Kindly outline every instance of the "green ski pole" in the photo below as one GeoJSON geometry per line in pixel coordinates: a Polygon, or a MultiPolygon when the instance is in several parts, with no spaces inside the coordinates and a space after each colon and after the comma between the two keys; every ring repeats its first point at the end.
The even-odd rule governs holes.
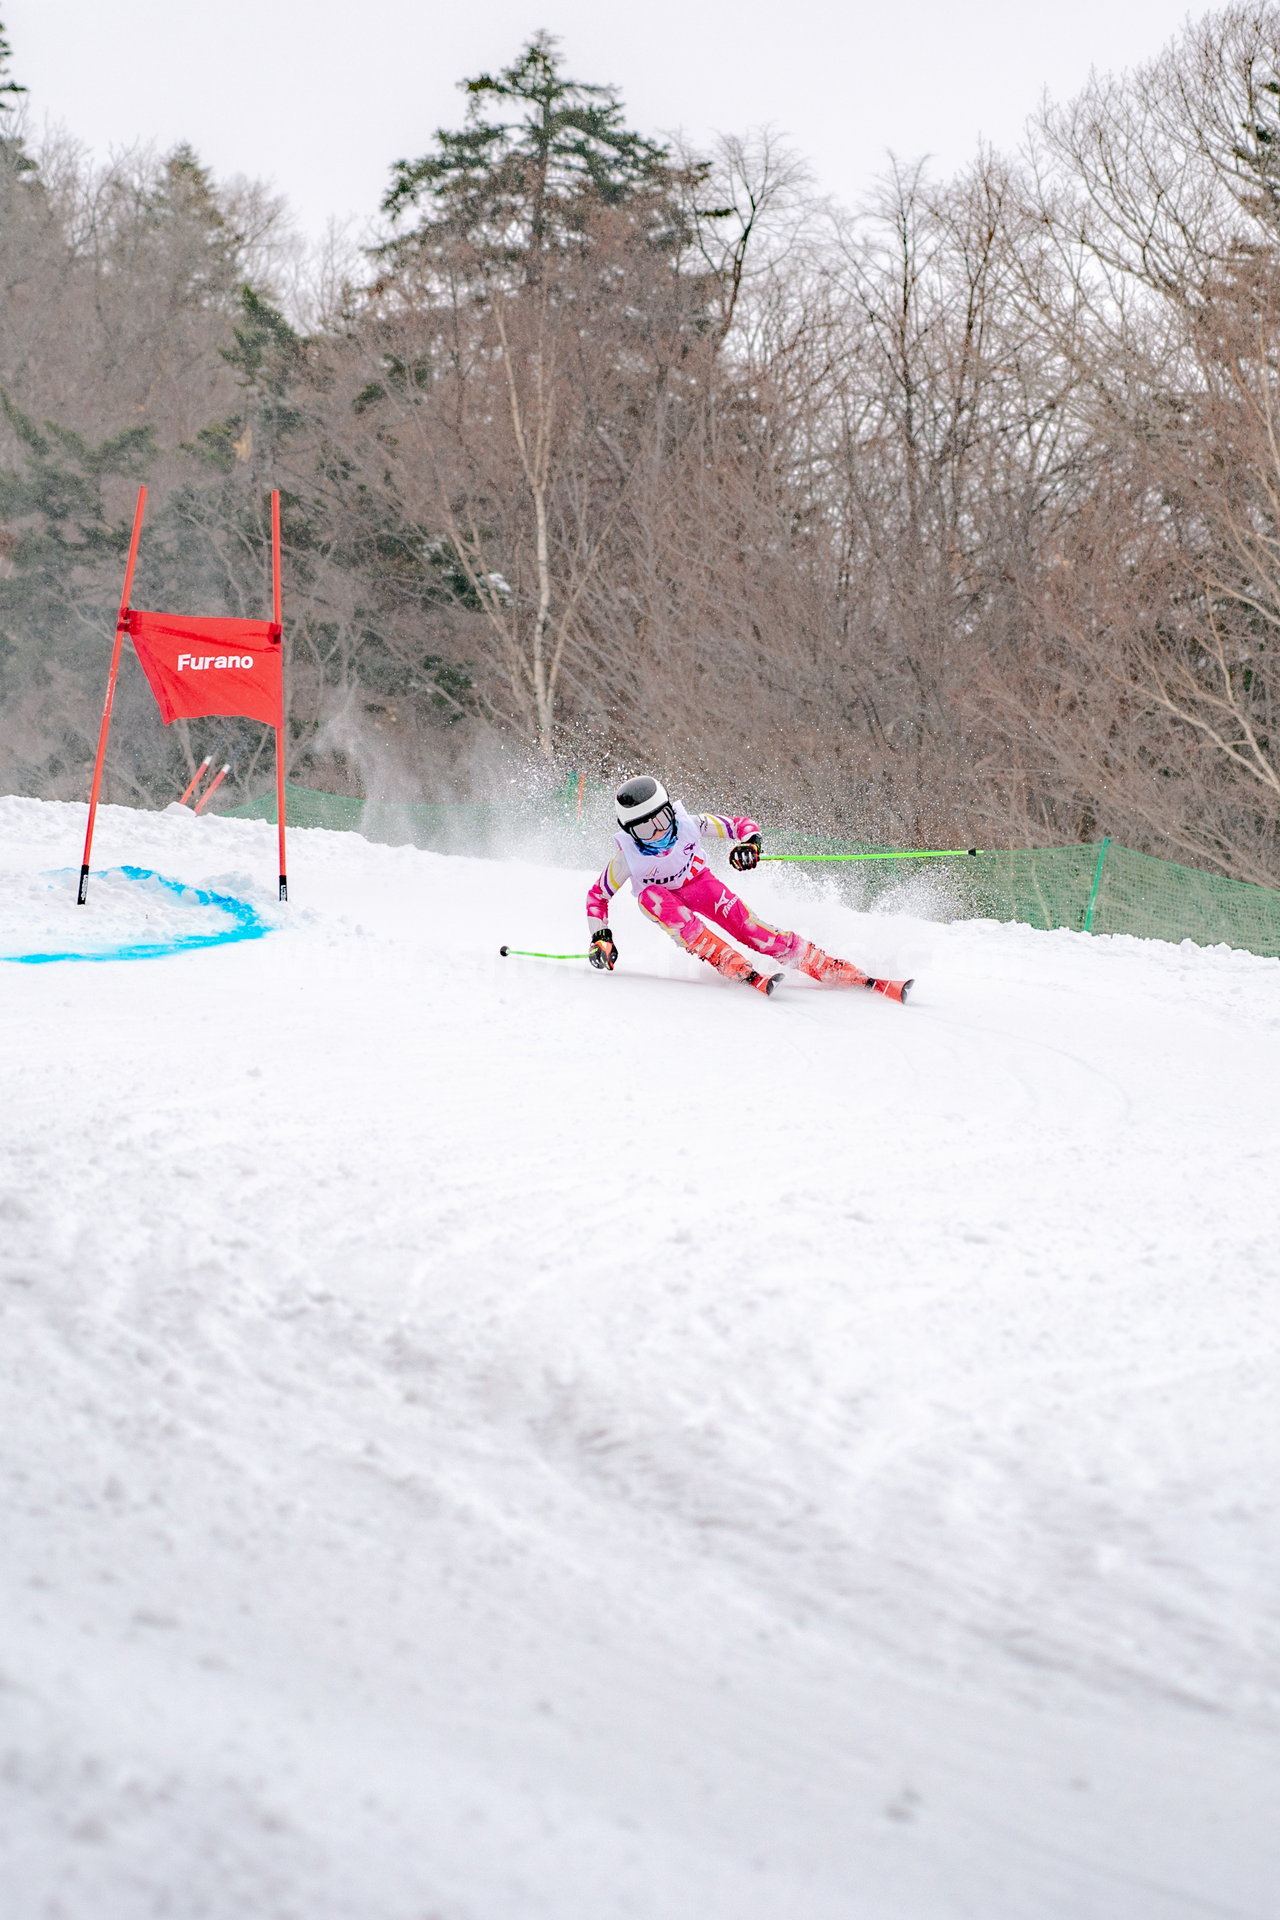
{"type": "Polygon", "coordinates": [[[767,861],[804,862],[853,862],[904,859],[945,858],[976,856],[980,850],[976,848],[954,850],[899,850],[845,854],[793,854],[761,856],[761,864],[767,861]]]}
{"type": "Polygon", "coordinates": [[[503,944],[499,950],[501,956],[537,957],[558,960],[563,960],[579,958],[589,958],[589,952],[552,953],[529,950],[515,949],[503,944]]]}

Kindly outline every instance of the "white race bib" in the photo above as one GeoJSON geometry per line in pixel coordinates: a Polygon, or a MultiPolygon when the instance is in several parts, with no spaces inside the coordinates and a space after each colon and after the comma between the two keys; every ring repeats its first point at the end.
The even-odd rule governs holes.
{"type": "Polygon", "coordinates": [[[637,894],[647,885],[677,888],[689,878],[700,851],[700,833],[697,825],[681,804],[675,803],[676,838],[673,847],[656,855],[644,852],[628,832],[620,831],[614,838],[624,856],[633,888],[637,894]]]}

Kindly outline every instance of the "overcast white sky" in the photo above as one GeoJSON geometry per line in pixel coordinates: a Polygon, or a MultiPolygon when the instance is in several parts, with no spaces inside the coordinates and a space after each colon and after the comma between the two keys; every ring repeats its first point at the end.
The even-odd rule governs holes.
{"type": "Polygon", "coordinates": [[[905,158],[931,152],[945,171],[964,163],[981,137],[1010,146],[1045,89],[1062,98],[1077,89],[1091,69],[1125,67],[1153,55],[1189,17],[1185,0],[900,0],[653,0],[623,8],[593,0],[254,0],[0,0],[13,51],[13,76],[28,86],[34,113],[61,123],[98,153],[142,139],[166,147],[187,138],[215,171],[265,177],[285,192],[306,230],[319,234],[330,216],[362,222],[374,213],[392,161],[424,152],[436,127],[461,121],[459,78],[509,61],[529,34],[543,25],[561,37],[572,77],[618,85],[633,125],[648,133],[683,128],[696,138],[771,122],[809,158],[821,188],[849,204],[860,199],[890,148],[905,158]]]}

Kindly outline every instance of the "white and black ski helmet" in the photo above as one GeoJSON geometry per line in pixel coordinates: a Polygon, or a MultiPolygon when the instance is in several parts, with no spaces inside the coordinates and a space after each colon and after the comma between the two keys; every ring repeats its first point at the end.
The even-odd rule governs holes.
{"type": "Polygon", "coordinates": [[[615,801],[617,824],[635,839],[635,828],[663,815],[661,823],[665,831],[673,831],[675,824],[674,808],[665,786],[653,776],[637,775],[629,778],[617,790],[615,801]]]}

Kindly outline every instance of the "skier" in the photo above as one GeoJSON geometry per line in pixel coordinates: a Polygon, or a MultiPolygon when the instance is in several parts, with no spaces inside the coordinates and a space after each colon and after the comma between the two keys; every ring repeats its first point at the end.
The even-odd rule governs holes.
{"type": "Polygon", "coordinates": [[[700,850],[702,840],[731,840],[729,863],[737,871],[752,871],[761,859],[761,828],[750,818],[707,814],[691,816],[654,776],[629,778],[616,792],[617,850],[586,896],[591,965],[612,972],[618,951],[608,924],[610,899],[629,879],[643,912],[683,946],[722,974],[770,995],[783,974],[759,971],[703,921],[712,920],[746,946],[785,967],[797,968],[821,985],[865,987],[902,1002],[912,982],[876,980],[848,962],[833,958],[794,932],[776,930],[758,919],[712,872],[700,850]]]}

